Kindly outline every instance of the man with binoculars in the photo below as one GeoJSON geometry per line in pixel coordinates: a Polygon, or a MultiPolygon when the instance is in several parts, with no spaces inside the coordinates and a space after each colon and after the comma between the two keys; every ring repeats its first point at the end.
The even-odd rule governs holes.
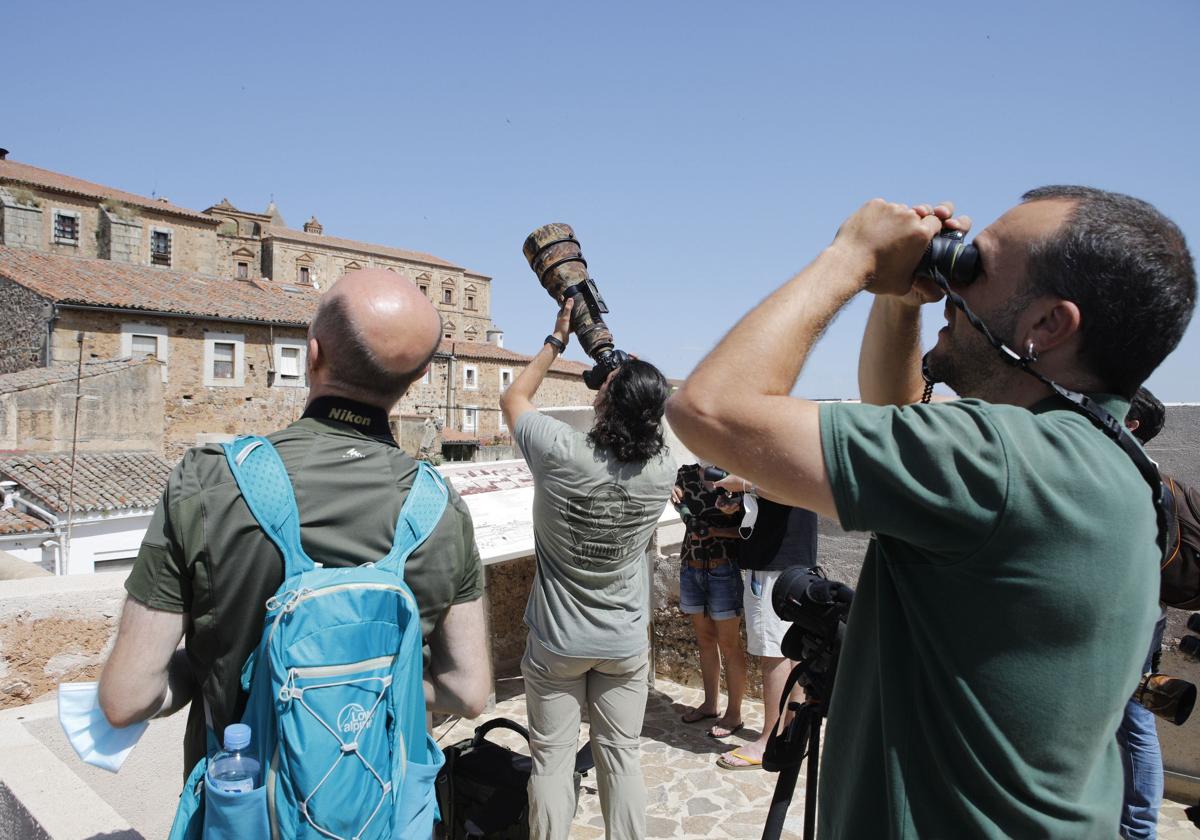
{"type": "Polygon", "coordinates": [[[971,224],[948,204],[915,207],[872,200],[843,223],[833,241],[812,263],[743,318],[691,375],[667,408],[673,428],[692,451],[749,479],[780,501],[836,518],[846,530],[873,532],[846,630],[825,733],[819,800],[820,837],[1115,837],[1122,792],[1122,767],[1114,733],[1137,681],[1157,613],[1158,507],[1145,455],[1117,431],[1134,392],[1179,341],[1191,317],[1197,290],[1192,260],[1180,231],[1150,205],[1127,196],[1081,187],[1048,187],[1033,191],[968,245],[943,237],[964,234],[971,224]],[[864,289],[875,295],[859,363],[862,403],[817,403],[788,396],[815,342],[839,310],[864,289]],[[946,323],[922,365],[919,306],[946,295],[946,323]],[[931,381],[943,381],[963,399],[924,405],[923,392],[931,381]]]}

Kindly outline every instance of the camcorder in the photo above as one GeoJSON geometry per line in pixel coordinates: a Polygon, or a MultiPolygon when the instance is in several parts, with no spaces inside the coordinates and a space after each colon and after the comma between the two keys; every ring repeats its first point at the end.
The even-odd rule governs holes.
{"type": "Polygon", "coordinates": [[[538,228],[527,237],[523,246],[523,253],[542,286],[559,305],[572,298],[571,330],[577,337],[584,351],[596,364],[582,376],[588,388],[598,391],[610,373],[630,358],[626,353],[615,348],[613,337],[602,316],[609,311],[593,279],[589,275],[586,262],[572,228],[564,223],[551,223],[538,228]]]}

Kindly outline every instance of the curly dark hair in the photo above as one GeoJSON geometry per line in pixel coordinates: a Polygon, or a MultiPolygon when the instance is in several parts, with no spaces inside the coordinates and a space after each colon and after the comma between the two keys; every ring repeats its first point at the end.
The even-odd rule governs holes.
{"type": "Polygon", "coordinates": [[[626,463],[644,462],[660,454],[666,447],[663,434],[663,419],[665,403],[670,391],[666,378],[654,365],[639,359],[631,359],[620,366],[608,382],[604,399],[597,411],[596,419],[587,437],[590,444],[597,450],[606,450],[619,461],[626,463]]]}

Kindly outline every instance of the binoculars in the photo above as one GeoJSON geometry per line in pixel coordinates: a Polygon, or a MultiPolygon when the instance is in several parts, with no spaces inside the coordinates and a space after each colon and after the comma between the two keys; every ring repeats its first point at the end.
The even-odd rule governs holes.
{"type": "Polygon", "coordinates": [[[630,357],[615,347],[612,335],[602,318],[609,310],[587,270],[587,264],[572,228],[565,223],[552,223],[538,228],[527,237],[523,246],[524,255],[541,284],[555,301],[561,305],[568,299],[575,301],[571,316],[571,331],[576,334],[584,351],[597,364],[583,375],[585,383],[591,390],[598,390],[610,374],[630,357]]]}
{"type": "Polygon", "coordinates": [[[919,277],[934,279],[938,276],[942,277],[950,284],[961,287],[969,284],[975,280],[979,272],[978,248],[974,245],[964,242],[964,235],[961,231],[944,230],[931,240],[915,273],[919,277]]]}

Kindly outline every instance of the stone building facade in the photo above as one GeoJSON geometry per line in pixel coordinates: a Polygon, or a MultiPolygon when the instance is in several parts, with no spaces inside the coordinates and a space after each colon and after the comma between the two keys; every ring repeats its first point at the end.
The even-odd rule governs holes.
{"type": "MultiPolygon", "coordinates": [[[[508,442],[510,435],[499,409],[500,396],[528,364],[530,357],[486,342],[443,341],[426,377],[414,384],[400,403],[400,413],[410,416],[435,416],[443,421],[445,430],[461,433],[460,441],[476,441],[481,444],[508,442]]],[[[533,401],[540,407],[560,407],[590,405],[595,395],[583,382],[582,373],[588,368],[583,363],[559,359],[553,365],[533,401]]]]}
{"type": "MultiPolygon", "coordinates": [[[[308,392],[304,375],[307,325],[319,297],[315,289],[286,288],[259,280],[240,281],[96,260],[75,259],[0,246],[0,299],[22,300],[27,334],[46,336],[43,364],[49,367],[77,362],[82,347],[84,362],[139,356],[156,358],[161,397],[143,407],[161,426],[162,451],[169,460],[177,459],[187,447],[248,432],[276,430],[300,416],[308,392]]],[[[100,395],[105,399],[121,399],[119,392],[100,395]]]]}
{"type": "Polygon", "coordinates": [[[159,199],[150,198],[10,160],[0,158],[0,245],[29,248],[61,256],[105,259],[137,265],[146,265],[204,274],[217,273],[217,230],[221,220],[159,199]]]}
{"type": "Polygon", "coordinates": [[[491,329],[491,278],[429,254],[326,235],[322,224],[313,215],[300,231],[288,227],[274,202],[262,214],[245,211],[224,199],[204,212],[221,220],[218,230],[218,273],[229,277],[262,276],[276,282],[327,290],[346,273],[362,268],[383,268],[414,282],[431,300],[443,318],[443,335],[446,340],[485,342],[491,329]]]}

